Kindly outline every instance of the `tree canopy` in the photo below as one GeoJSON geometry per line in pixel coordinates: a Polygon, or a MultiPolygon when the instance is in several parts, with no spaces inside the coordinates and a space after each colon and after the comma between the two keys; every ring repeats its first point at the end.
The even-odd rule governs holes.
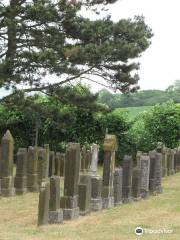
{"type": "Polygon", "coordinates": [[[80,11],[83,7],[90,9],[95,6],[113,3],[117,1],[105,0],[90,0],[80,2],[61,0],[2,0],[0,3],[0,87],[11,88],[17,88],[17,86],[28,85],[24,91],[41,91],[56,87],[75,79],[89,79],[93,80],[92,76],[96,77],[100,83],[104,79],[108,82],[109,86],[116,88],[123,92],[133,91],[137,89],[138,75],[133,71],[139,69],[139,64],[132,61],[141,55],[149,46],[152,35],[152,30],[146,25],[143,16],[137,16],[133,19],[122,19],[117,22],[112,22],[110,15],[93,21],[83,16],[80,11]],[[58,82],[44,82],[44,76],[48,74],[58,76],[58,82]]]}

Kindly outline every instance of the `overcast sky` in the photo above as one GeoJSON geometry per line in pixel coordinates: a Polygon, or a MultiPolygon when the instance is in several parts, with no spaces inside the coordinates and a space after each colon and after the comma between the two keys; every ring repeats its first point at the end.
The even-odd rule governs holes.
{"type": "Polygon", "coordinates": [[[140,59],[141,67],[139,74],[141,79],[139,82],[141,89],[165,89],[175,81],[175,80],[180,79],[180,0],[123,0],[110,7],[112,15],[112,19],[117,20],[121,18],[133,17],[135,15],[144,15],[146,23],[152,28],[154,35],[152,39],[152,44],[143,54],[140,59]]]}
{"type": "MultiPolygon", "coordinates": [[[[118,21],[122,18],[132,18],[136,15],[144,15],[146,23],[152,28],[154,35],[152,39],[152,45],[144,52],[139,60],[141,64],[139,72],[140,78],[139,84],[142,89],[166,89],[169,85],[173,84],[175,80],[180,79],[180,12],[180,0],[119,0],[118,2],[109,6],[110,12],[114,21],[118,21]]],[[[101,86],[92,83],[92,90],[95,91],[99,90],[101,86]]],[[[0,96],[5,91],[0,91],[0,96]]],[[[48,78],[52,80],[52,78],[48,78]]]]}

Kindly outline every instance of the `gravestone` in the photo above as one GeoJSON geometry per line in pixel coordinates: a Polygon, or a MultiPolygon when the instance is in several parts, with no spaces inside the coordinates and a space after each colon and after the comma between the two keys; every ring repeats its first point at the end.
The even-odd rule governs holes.
{"type": "Polygon", "coordinates": [[[1,182],[1,190],[2,196],[9,197],[9,196],[13,196],[15,193],[14,183],[13,172],[13,157],[14,145],[14,141],[12,136],[9,130],[7,130],[1,141],[1,182]]]}
{"type": "Polygon", "coordinates": [[[149,152],[150,162],[150,168],[149,183],[149,191],[151,195],[156,195],[156,171],[155,167],[156,169],[156,151],[151,151],[149,152]]]}
{"type": "Polygon", "coordinates": [[[175,150],[174,159],[174,166],[175,164],[174,168],[175,166],[175,171],[176,173],[180,171],[180,149],[176,148],[175,150]]]}
{"type": "Polygon", "coordinates": [[[166,177],[167,175],[167,160],[166,147],[163,147],[162,154],[162,177],[166,177]]]}
{"type": "Polygon", "coordinates": [[[123,178],[122,191],[123,203],[128,203],[132,202],[132,174],[133,160],[131,156],[125,155],[123,161],[123,178]]]}
{"type": "Polygon", "coordinates": [[[85,171],[89,171],[88,172],[90,171],[90,167],[92,158],[92,152],[89,150],[86,151],[85,160],[85,171]]]}
{"type": "Polygon", "coordinates": [[[81,172],[84,172],[86,169],[85,165],[86,153],[86,149],[84,145],[81,150],[81,157],[80,168],[81,172]]]}
{"type": "Polygon", "coordinates": [[[52,224],[62,223],[63,221],[63,212],[60,208],[60,177],[58,176],[52,176],[50,179],[50,192],[49,209],[49,223],[52,224]]]}
{"type": "Polygon", "coordinates": [[[140,161],[140,169],[142,170],[141,173],[141,187],[140,185],[141,193],[141,197],[144,198],[148,198],[149,196],[149,182],[150,166],[150,160],[149,156],[148,156],[144,154],[142,156],[141,154],[140,161]]]}
{"type": "Polygon", "coordinates": [[[93,144],[91,147],[91,151],[92,157],[91,161],[90,170],[94,176],[95,175],[96,175],[98,164],[98,160],[99,146],[97,144],[93,144]]]}
{"type": "Polygon", "coordinates": [[[114,206],[114,197],[113,180],[114,174],[113,176],[115,161],[115,152],[117,149],[117,142],[116,137],[117,136],[113,135],[106,134],[105,139],[103,146],[104,152],[103,173],[103,181],[102,194],[103,208],[110,208],[114,206]]]}
{"type": "Polygon", "coordinates": [[[55,155],[54,151],[50,151],[49,154],[49,177],[53,176],[55,173],[55,155]]]}
{"type": "Polygon", "coordinates": [[[116,168],[114,172],[114,179],[113,183],[114,191],[114,206],[118,206],[118,205],[122,204],[122,182],[123,172],[121,167],[117,168],[116,168]]]}
{"type": "Polygon", "coordinates": [[[45,181],[46,171],[46,150],[43,148],[39,148],[38,151],[38,165],[37,163],[38,167],[37,166],[38,171],[37,169],[38,175],[38,182],[39,186],[40,186],[44,178],[45,181]]]}
{"type": "Polygon", "coordinates": [[[50,184],[47,180],[47,182],[42,182],[41,185],[39,195],[38,213],[38,226],[44,225],[48,224],[49,220],[49,207],[50,191],[50,184]]]}
{"type": "Polygon", "coordinates": [[[66,220],[77,218],[78,218],[79,214],[78,199],[78,187],[79,181],[80,161],[80,145],[77,143],[69,143],[66,150],[65,170],[64,187],[64,197],[61,198],[61,206],[63,209],[63,218],[66,220]]]}
{"type": "Polygon", "coordinates": [[[143,153],[142,151],[137,151],[136,158],[136,162],[137,168],[140,168],[140,158],[143,153]]]}
{"type": "Polygon", "coordinates": [[[173,175],[175,173],[174,168],[174,150],[172,149],[167,149],[167,175],[170,176],[168,175],[173,175]]]}
{"type": "Polygon", "coordinates": [[[162,153],[158,153],[157,151],[156,155],[155,166],[155,176],[156,188],[156,192],[158,193],[162,193],[162,184],[161,186],[162,178],[162,153]]]}
{"type": "Polygon", "coordinates": [[[16,192],[16,194],[23,194],[27,192],[27,149],[25,148],[19,148],[17,154],[16,170],[16,174],[14,184],[16,192]]]}
{"type": "Polygon", "coordinates": [[[91,175],[85,174],[81,174],[80,177],[80,182],[78,186],[79,200],[78,204],[80,213],[80,215],[84,216],[89,214],[91,210],[91,175]]]}
{"type": "Polygon", "coordinates": [[[31,145],[28,149],[28,153],[27,168],[27,187],[28,191],[33,192],[37,192],[39,191],[38,178],[37,170],[38,158],[38,148],[36,147],[31,147],[31,145]]]}
{"type": "Polygon", "coordinates": [[[102,208],[102,195],[101,197],[102,191],[102,177],[98,176],[92,176],[91,179],[91,210],[94,211],[100,211],[102,208]]]}
{"type": "Polygon", "coordinates": [[[65,171],[65,165],[66,157],[64,153],[60,153],[60,176],[63,177],[64,177],[65,171]]]}
{"type": "Polygon", "coordinates": [[[55,174],[56,176],[60,176],[60,162],[61,164],[60,160],[61,161],[60,157],[60,153],[58,152],[56,152],[55,157],[55,174]]]}
{"type": "Polygon", "coordinates": [[[133,169],[132,178],[132,196],[134,201],[139,201],[141,198],[141,186],[142,180],[141,182],[142,173],[142,169],[136,168],[133,169]]]}

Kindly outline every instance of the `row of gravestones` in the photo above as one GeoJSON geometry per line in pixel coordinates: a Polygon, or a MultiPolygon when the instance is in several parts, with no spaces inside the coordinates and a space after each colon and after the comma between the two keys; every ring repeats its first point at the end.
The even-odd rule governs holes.
{"type": "Polygon", "coordinates": [[[161,178],[165,176],[163,168],[166,168],[168,175],[180,171],[180,149],[170,150],[158,144],[157,149],[152,151],[147,154],[140,152],[137,153],[137,161],[136,166],[133,166],[133,160],[131,156],[125,156],[123,160],[123,166],[118,168],[114,168],[115,164],[115,151],[117,150],[116,137],[113,135],[106,135],[104,145],[103,177],[97,175],[98,151],[97,145],[93,145],[91,151],[87,151],[83,148],[81,153],[79,143],[69,143],[66,149],[64,183],[64,196],[60,197],[60,178],[56,176],[51,176],[49,180],[43,182],[40,189],[38,213],[38,225],[42,225],[56,223],[61,223],[65,220],[74,219],[88,214],[92,211],[99,211],[103,209],[110,208],[121,204],[148,198],[151,195],[155,195],[162,192],[161,178]]]}
{"type": "Polygon", "coordinates": [[[1,192],[3,196],[11,196],[15,193],[20,194],[27,192],[36,192],[40,191],[39,198],[39,204],[38,225],[50,223],[62,223],[64,220],[76,218],[80,215],[84,215],[88,214],[92,211],[98,211],[105,208],[109,208],[120,204],[138,200],[142,198],[146,198],[151,194],[162,193],[161,178],[174,173],[180,171],[180,149],[168,149],[159,143],[156,150],[150,152],[149,154],[137,153],[137,165],[133,167],[133,161],[131,156],[124,156],[123,167],[114,169],[115,163],[115,152],[117,149],[116,139],[114,135],[106,135],[104,145],[104,156],[103,177],[97,175],[98,155],[98,147],[96,144],[92,145],[91,150],[81,149],[79,144],[75,143],[70,143],[67,147],[66,154],[56,153],[49,151],[49,146],[45,144],[44,148],[34,147],[29,147],[28,150],[24,148],[20,148],[17,154],[16,171],[15,180],[13,177],[13,154],[14,142],[11,134],[8,130],[1,140],[0,157],[0,180],[1,192]],[[64,196],[60,198],[60,176],[64,176],[64,196]]]}
{"type": "Polygon", "coordinates": [[[15,179],[13,173],[14,159],[13,155],[14,149],[14,141],[9,129],[1,139],[0,156],[0,194],[5,197],[12,196],[16,194],[22,194],[28,192],[26,191],[33,192],[38,192],[42,181],[47,180],[49,176],[55,175],[62,176],[64,175],[64,166],[65,154],[57,152],[56,155],[53,151],[49,151],[49,146],[47,143],[43,148],[37,147],[21,148],[18,149],[16,163],[16,170],[15,179]]]}

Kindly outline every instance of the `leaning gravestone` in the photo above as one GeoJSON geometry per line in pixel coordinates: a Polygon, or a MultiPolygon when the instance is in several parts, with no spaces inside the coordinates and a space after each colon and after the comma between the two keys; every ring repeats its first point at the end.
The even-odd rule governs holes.
{"type": "Polygon", "coordinates": [[[101,197],[102,189],[102,177],[98,176],[92,176],[91,179],[91,210],[94,211],[100,211],[102,208],[102,195],[101,197]]]}
{"type": "Polygon", "coordinates": [[[114,179],[113,183],[114,189],[114,206],[118,206],[118,205],[122,204],[122,180],[123,172],[121,167],[117,168],[116,168],[114,172],[114,179]]]}
{"type": "Polygon", "coordinates": [[[140,161],[140,169],[142,170],[141,175],[141,188],[140,186],[141,192],[141,197],[143,198],[147,198],[149,195],[149,181],[150,165],[150,160],[149,156],[148,156],[144,154],[142,156],[141,154],[140,161]]]}
{"type": "Polygon", "coordinates": [[[92,159],[91,160],[90,170],[94,176],[95,175],[96,175],[98,164],[98,160],[99,146],[97,144],[93,144],[91,148],[92,159]]]}
{"type": "Polygon", "coordinates": [[[117,140],[115,135],[112,135],[106,134],[105,139],[103,146],[104,150],[104,154],[103,173],[103,183],[102,192],[103,208],[110,208],[114,206],[114,197],[113,180],[113,176],[115,161],[115,152],[117,149],[117,140]]]}
{"type": "Polygon", "coordinates": [[[131,156],[125,155],[123,161],[123,178],[122,191],[123,203],[127,203],[132,202],[132,195],[131,197],[132,191],[132,174],[133,160],[131,156]]]}
{"type": "Polygon", "coordinates": [[[142,173],[142,169],[136,168],[133,169],[132,178],[132,196],[134,201],[139,201],[141,198],[141,186],[142,180],[141,182],[142,173]]]}
{"type": "Polygon", "coordinates": [[[50,193],[49,210],[49,223],[52,224],[62,223],[63,221],[63,212],[60,208],[60,177],[58,176],[52,176],[50,179],[50,193]]]}
{"type": "Polygon", "coordinates": [[[39,194],[39,198],[38,213],[38,226],[44,225],[48,224],[49,220],[49,207],[50,191],[50,185],[49,181],[45,182],[42,182],[41,185],[39,194]]]}
{"type": "Polygon", "coordinates": [[[63,209],[63,218],[66,220],[71,219],[78,218],[79,214],[78,199],[78,186],[79,182],[80,162],[80,144],[76,143],[69,143],[66,150],[65,170],[64,187],[64,197],[61,198],[61,206],[63,209]]]}
{"type": "Polygon", "coordinates": [[[31,145],[28,149],[28,153],[27,170],[27,187],[28,191],[33,192],[37,192],[39,191],[38,178],[37,170],[38,158],[38,148],[36,147],[31,147],[31,145]]]}
{"type": "Polygon", "coordinates": [[[13,138],[9,130],[7,130],[1,141],[1,179],[2,177],[1,184],[1,188],[2,196],[8,197],[9,196],[13,196],[15,193],[14,185],[13,170],[13,158],[14,142],[13,138]]]}
{"type": "Polygon", "coordinates": [[[17,155],[16,170],[16,174],[14,184],[16,190],[16,194],[23,194],[27,192],[27,149],[25,148],[19,148],[17,155]]]}
{"type": "Polygon", "coordinates": [[[78,204],[80,212],[80,215],[84,216],[89,214],[91,210],[91,175],[85,174],[81,174],[80,177],[80,182],[78,186],[79,199],[78,204]]]}

